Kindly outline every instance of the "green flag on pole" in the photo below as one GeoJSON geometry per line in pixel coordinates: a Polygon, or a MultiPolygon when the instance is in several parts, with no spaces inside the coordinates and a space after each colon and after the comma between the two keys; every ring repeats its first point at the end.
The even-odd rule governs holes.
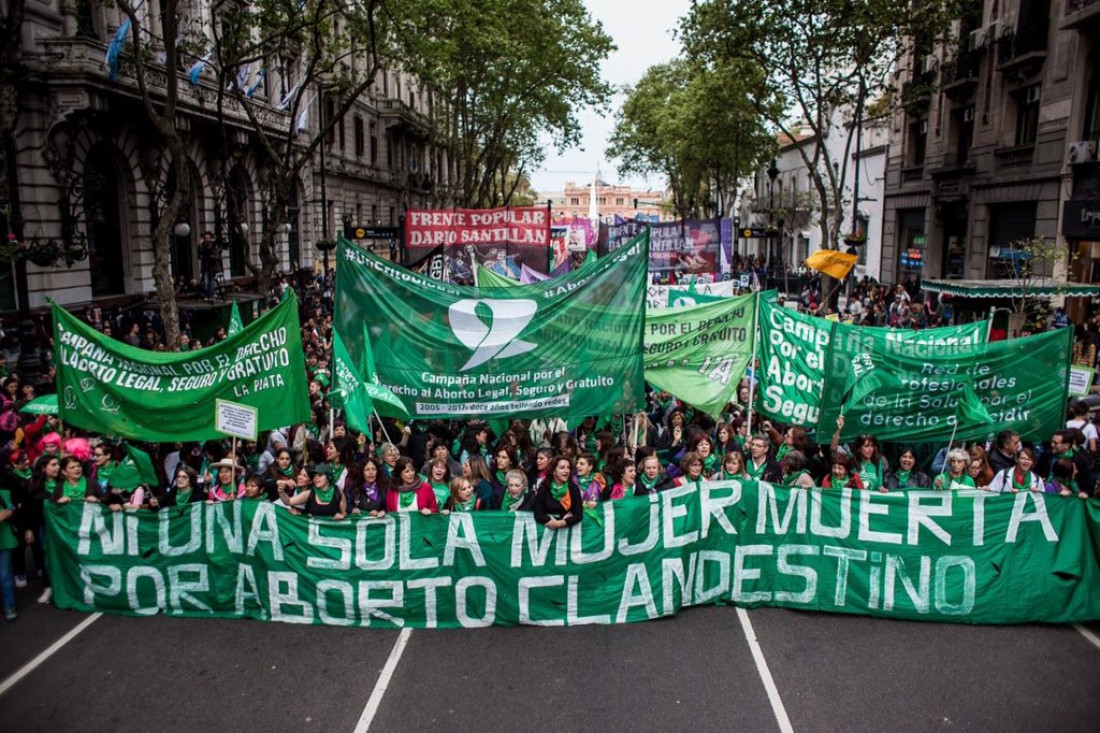
{"type": "Polygon", "coordinates": [[[485,267],[479,263],[475,264],[477,272],[477,282],[479,288],[505,288],[516,287],[522,285],[519,281],[500,274],[485,267]]]}
{"type": "Polygon", "coordinates": [[[238,307],[237,301],[233,300],[231,307],[231,310],[227,334],[231,336],[243,330],[243,324],[238,307]]]}
{"type": "Polygon", "coordinates": [[[159,485],[159,476],[148,453],[127,443],[125,447],[125,455],[115,468],[111,472],[108,480],[110,487],[131,491],[139,486],[145,486],[154,487],[159,485]]]}
{"type": "Polygon", "coordinates": [[[409,413],[401,400],[388,388],[380,383],[377,374],[369,330],[364,323],[363,332],[363,357],[361,367],[361,374],[363,378],[363,387],[370,400],[374,402],[374,408],[381,414],[392,417],[409,417],[409,413]]]}
{"type": "Polygon", "coordinates": [[[335,406],[344,411],[346,423],[352,428],[360,432],[369,432],[369,418],[372,408],[370,398],[362,387],[363,382],[348,353],[338,330],[333,329],[333,372],[334,380],[333,389],[328,395],[335,406]]]}

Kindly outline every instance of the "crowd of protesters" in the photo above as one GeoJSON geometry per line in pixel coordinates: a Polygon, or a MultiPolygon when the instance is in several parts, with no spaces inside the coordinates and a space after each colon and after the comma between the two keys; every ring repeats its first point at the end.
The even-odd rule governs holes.
{"type": "MultiPolygon", "coordinates": [[[[40,581],[39,602],[49,602],[51,594],[43,556],[46,503],[99,502],[112,511],[167,511],[196,502],[270,501],[291,513],[333,518],[376,518],[392,512],[528,511],[550,530],[577,524],[598,504],[713,480],[756,479],[803,489],[845,488],[882,492],[921,488],[945,490],[973,488],[997,492],[1033,491],[1088,500],[1096,491],[1095,466],[1100,440],[1085,403],[1075,404],[1066,426],[1042,443],[1023,444],[1012,430],[1002,430],[991,443],[930,446],[883,445],[872,435],[861,435],[849,445],[839,444],[840,427],[831,437],[758,417],[750,424],[750,384],[743,380],[735,400],[718,416],[708,415],[662,391],[650,392],[646,412],[623,416],[593,416],[574,423],[559,419],[492,421],[373,421],[369,433],[358,433],[330,414],[328,401],[332,332],[331,281],[317,281],[299,291],[301,333],[309,378],[312,421],[261,434],[260,441],[240,443],[234,455],[227,440],[169,444],[130,444],[59,425],[55,417],[21,412],[37,391],[11,367],[11,354],[0,353],[0,558],[0,587],[6,619],[16,619],[15,589],[40,581]],[[135,448],[150,456],[158,480],[147,481],[128,458],[135,448]]],[[[167,350],[155,312],[105,315],[89,308],[84,317],[104,333],[149,349],[167,350]]],[[[184,319],[179,349],[196,348],[227,337],[221,328],[204,345],[184,319]]],[[[862,312],[859,322],[877,323],[883,291],[865,282],[856,289],[874,303],[870,322],[862,312]]],[[[50,375],[49,329],[42,327],[40,357],[50,375]]],[[[945,308],[922,311],[929,325],[944,323],[945,308]]],[[[282,298],[292,285],[281,280],[271,300],[282,298]]]]}

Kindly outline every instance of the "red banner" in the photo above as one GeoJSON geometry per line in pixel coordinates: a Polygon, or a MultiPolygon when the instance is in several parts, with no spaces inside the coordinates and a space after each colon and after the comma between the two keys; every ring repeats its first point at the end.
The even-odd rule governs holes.
{"type": "Polygon", "coordinates": [[[494,209],[410,210],[406,212],[405,227],[405,241],[408,248],[428,248],[440,245],[448,246],[475,245],[520,245],[550,247],[549,211],[544,207],[506,207],[494,209]]]}

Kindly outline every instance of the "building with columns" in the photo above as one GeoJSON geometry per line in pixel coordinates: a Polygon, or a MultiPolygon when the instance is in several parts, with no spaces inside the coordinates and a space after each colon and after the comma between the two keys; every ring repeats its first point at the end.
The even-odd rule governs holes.
{"type": "MultiPolygon", "coordinates": [[[[660,215],[662,220],[676,218],[671,213],[663,211],[661,205],[667,198],[664,191],[658,191],[635,189],[625,185],[613,185],[603,180],[597,175],[595,182],[596,209],[599,219],[612,220],[616,215],[631,219],[638,215],[660,215]]],[[[593,185],[567,182],[563,191],[540,195],[540,200],[550,203],[552,220],[571,220],[575,217],[584,218],[589,217],[593,185]]]]}
{"type": "MultiPolygon", "coordinates": [[[[115,6],[95,0],[27,2],[22,37],[21,76],[16,85],[19,113],[14,135],[16,191],[24,241],[57,241],[79,253],[82,244],[88,255],[68,265],[42,266],[27,262],[30,307],[42,307],[47,296],[62,304],[124,305],[140,302],[154,289],[151,234],[166,193],[167,172],[158,168],[157,135],[144,112],[132,64],[123,63],[115,80],[108,72],[104,57],[123,16],[115,6]]],[[[384,69],[302,170],[277,235],[278,272],[311,269],[320,258],[317,240],[335,238],[346,216],[359,225],[396,225],[405,208],[440,206],[448,169],[446,154],[428,144],[427,121],[435,103],[435,95],[406,73],[384,69]]],[[[194,86],[188,79],[188,69],[197,59],[184,52],[181,62],[177,124],[185,139],[191,182],[189,205],[176,226],[171,266],[174,276],[188,280],[199,277],[198,242],[208,229],[226,244],[223,279],[249,281],[247,261],[258,262],[258,239],[268,225],[265,211],[267,156],[244,112],[231,99],[225,108],[229,123],[224,132],[216,116],[218,92],[212,73],[202,73],[194,86]],[[238,223],[230,195],[242,200],[243,221],[238,223]],[[251,246],[235,234],[244,231],[251,246]]],[[[275,140],[296,123],[278,106],[291,84],[289,66],[249,77],[256,90],[253,100],[275,140]]],[[[300,89],[309,114],[298,117],[314,131],[337,106],[321,89],[300,89]]],[[[12,263],[0,263],[0,313],[18,309],[12,263]]],[[[210,5],[202,0],[182,0],[179,9],[202,29],[209,28],[210,5]]],[[[154,91],[166,87],[165,67],[156,65],[156,39],[151,39],[148,84],[154,91]]],[[[5,215],[0,223],[5,236],[10,223],[5,215]]]]}

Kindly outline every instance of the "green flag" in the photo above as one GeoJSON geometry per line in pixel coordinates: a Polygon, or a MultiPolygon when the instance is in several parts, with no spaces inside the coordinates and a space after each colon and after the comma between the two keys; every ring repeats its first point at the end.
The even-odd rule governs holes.
{"type": "Polygon", "coordinates": [[[115,468],[111,471],[108,482],[111,487],[130,491],[142,485],[152,487],[159,486],[159,476],[148,453],[127,443],[125,447],[125,455],[115,468]]]}
{"type": "Polygon", "coordinates": [[[581,266],[586,266],[591,264],[597,261],[598,257],[594,249],[589,249],[586,254],[583,262],[581,266]]]}
{"type": "Polygon", "coordinates": [[[865,432],[885,441],[932,442],[945,439],[954,433],[957,440],[987,440],[992,426],[1016,431],[1025,439],[1044,439],[1064,425],[1070,351],[1073,336],[1062,329],[1023,338],[987,343],[985,339],[986,322],[953,329],[929,329],[925,334],[937,333],[937,338],[914,341],[909,334],[917,332],[865,329],[857,333],[837,329],[822,399],[822,425],[831,424],[843,405],[846,423],[840,438],[845,441],[865,432]],[[878,386],[871,397],[845,405],[841,391],[844,380],[837,377],[839,370],[850,371],[847,358],[840,356],[857,348],[873,356],[877,371],[889,372],[895,384],[878,386]]]}
{"type": "Polygon", "coordinates": [[[361,365],[361,374],[364,380],[363,389],[374,404],[374,408],[381,414],[393,417],[409,417],[409,413],[403,402],[394,394],[392,390],[381,384],[378,378],[369,331],[364,323],[363,332],[363,357],[361,365]]]}
{"type": "Polygon", "coordinates": [[[732,298],[720,298],[717,302],[675,309],[647,309],[646,327],[645,378],[655,388],[662,389],[715,417],[734,396],[752,353],[755,294],[732,298]]]}
{"type": "Polygon", "coordinates": [[[881,387],[895,387],[900,385],[900,381],[887,370],[876,366],[871,354],[864,352],[857,355],[851,359],[851,370],[848,389],[843,401],[844,407],[856,404],[881,387]]]}
{"type": "Polygon", "coordinates": [[[193,441],[221,437],[215,426],[215,405],[218,398],[259,409],[259,431],[306,421],[311,417],[296,298],[290,298],[234,335],[208,348],[181,353],[143,350],[107,337],[54,303],[53,308],[54,348],[61,419],[67,423],[102,434],[156,442],[193,441]]]}
{"type": "Polygon", "coordinates": [[[365,341],[360,330],[364,321],[370,324],[370,340],[376,359],[376,383],[388,387],[399,397],[412,417],[433,418],[579,416],[635,412],[644,405],[643,355],[648,234],[644,234],[592,266],[535,284],[490,288],[471,288],[429,280],[343,241],[336,252],[341,274],[335,300],[335,323],[352,357],[362,356],[365,341]]]}
{"type": "Polygon", "coordinates": [[[227,334],[231,336],[243,330],[243,325],[238,307],[237,301],[233,300],[231,307],[231,310],[227,334]]]}
{"type": "Polygon", "coordinates": [[[348,353],[338,330],[333,329],[333,370],[334,382],[332,391],[328,395],[334,406],[344,410],[346,423],[356,431],[369,433],[369,419],[372,407],[370,398],[362,387],[363,382],[348,353]]]}
{"type": "Polygon", "coordinates": [[[477,274],[476,280],[479,288],[506,288],[520,286],[520,282],[491,270],[479,263],[475,263],[477,274]]]}

